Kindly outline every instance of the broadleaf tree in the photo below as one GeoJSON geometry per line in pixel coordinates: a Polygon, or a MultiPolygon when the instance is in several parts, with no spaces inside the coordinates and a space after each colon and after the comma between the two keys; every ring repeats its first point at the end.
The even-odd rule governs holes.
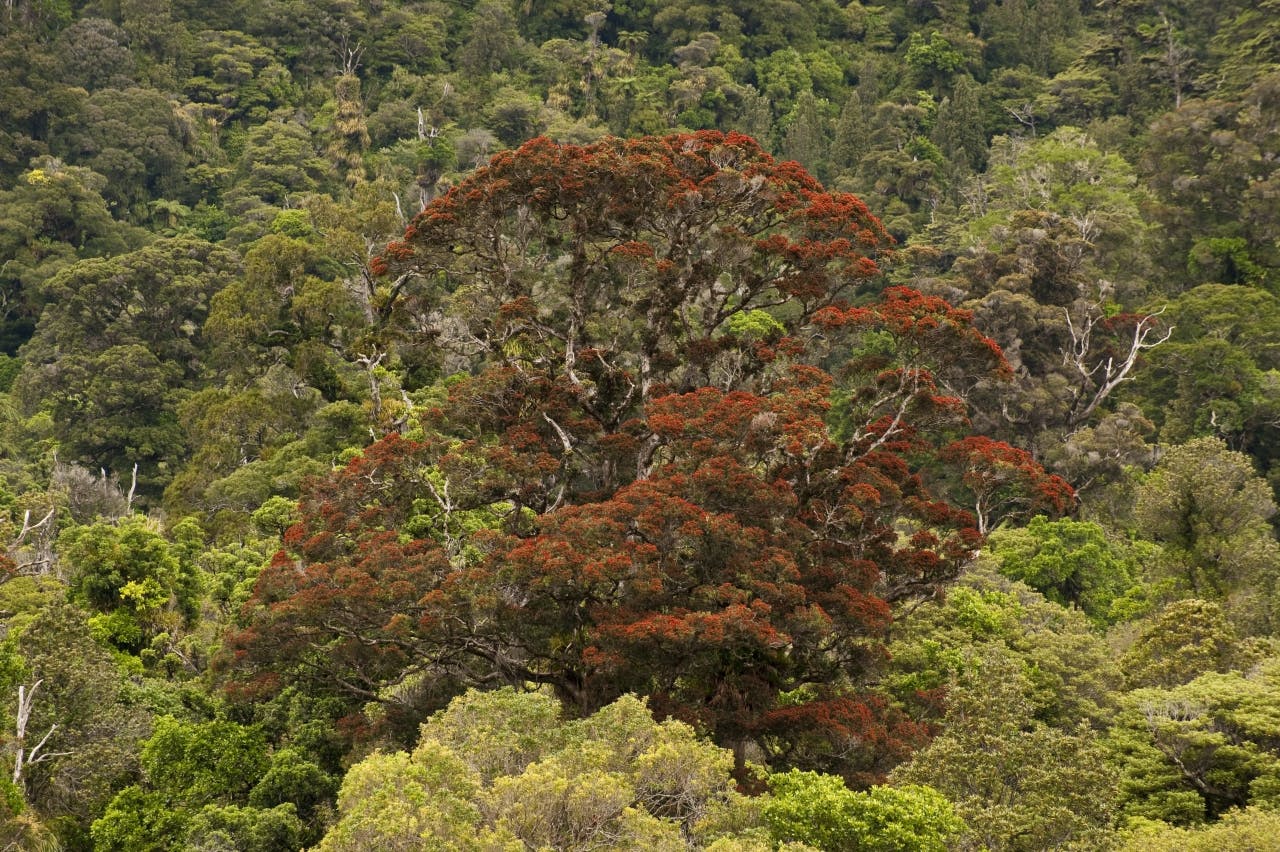
{"type": "Polygon", "coordinates": [[[929,593],[957,573],[979,539],[971,513],[933,497],[929,482],[947,462],[939,447],[965,426],[963,406],[934,380],[937,365],[961,358],[998,374],[1000,351],[943,301],[899,289],[878,300],[856,297],[874,277],[888,238],[858,198],[825,190],[793,163],[777,163],[746,136],[704,133],[574,146],[538,140],[505,154],[428,206],[378,263],[387,330],[426,323],[456,374],[421,416],[418,436],[390,435],[308,490],[282,552],[262,575],[223,656],[239,691],[252,696],[290,681],[414,721],[464,684],[546,684],[575,712],[586,715],[629,691],[649,695],[655,711],[698,723],[743,762],[753,745],[777,763],[818,769],[836,752],[848,777],[874,778],[918,740],[922,730],[892,713],[866,686],[881,658],[891,602],[929,593]],[[869,335],[885,344],[867,394],[851,393],[832,414],[833,382],[804,341],[855,342],[869,335]]]}

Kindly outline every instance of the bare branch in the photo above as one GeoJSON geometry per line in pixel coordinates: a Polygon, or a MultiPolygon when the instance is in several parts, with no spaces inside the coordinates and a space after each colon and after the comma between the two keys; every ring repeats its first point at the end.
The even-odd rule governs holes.
{"type": "Polygon", "coordinates": [[[545,421],[552,426],[559,438],[564,449],[564,454],[567,456],[573,453],[573,447],[570,437],[560,425],[543,411],[542,416],[545,421]]]}
{"type": "Polygon", "coordinates": [[[36,692],[44,680],[39,678],[28,688],[20,683],[18,687],[18,701],[15,730],[15,740],[16,744],[12,782],[16,786],[21,787],[23,782],[23,772],[27,766],[70,754],[72,752],[44,752],[43,749],[58,726],[54,723],[37,744],[28,751],[25,747],[26,732],[28,726],[36,692]]]}
{"type": "Polygon", "coordinates": [[[869,432],[861,431],[848,442],[850,448],[847,457],[848,463],[866,457],[893,437],[899,432],[907,411],[920,389],[920,372],[915,370],[904,370],[899,375],[899,384],[896,391],[877,400],[869,410],[874,413],[879,407],[897,396],[899,400],[891,422],[872,443],[860,452],[855,454],[854,450],[862,440],[869,436],[869,432]]]}
{"type": "Polygon", "coordinates": [[[1079,329],[1073,322],[1069,309],[1064,308],[1068,330],[1071,336],[1071,348],[1064,353],[1064,363],[1075,367],[1081,378],[1081,386],[1077,396],[1077,406],[1070,417],[1068,425],[1075,426],[1087,420],[1094,412],[1119,385],[1128,379],[1142,351],[1154,348],[1169,340],[1175,328],[1170,325],[1158,339],[1150,339],[1158,324],[1157,319],[1167,308],[1162,309],[1142,317],[1135,325],[1126,355],[1119,362],[1113,357],[1093,365],[1089,365],[1089,353],[1092,347],[1092,333],[1097,324],[1098,316],[1089,315],[1079,329]],[[1078,403],[1087,393],[1086,387],[1095,380],[1098,384],[1087,404],[1079,409],[1078,403]]]}
{"type": "Polygon", "coordinates": [[[126,497],[126,512],[131,513],[132,509],[132,505],[136,492],[139,464],[135,462],[132,469],[132,474],[131,485],[126,497]]]}
{"type": "Polygon", "coordinates": [[[71,752],[42,752],[43,748],[58,726],[55,722],[42,738],[39,743],[30,750],[26,761],[27,765],[43,762],[61,756],[65,756],[71,754],[71,752]]]}
{"type": "Polygon", "coordinates": [[[24,512],[23,524],[21,530],[15,539],[10,544],[8,548],[11,551],[21,545],[28,534],[45,526],[53,517],[56,511],[56,507],[50,509],[42,519],[34,524],[30,524],[31,512],[29,509],[24,512]]]}

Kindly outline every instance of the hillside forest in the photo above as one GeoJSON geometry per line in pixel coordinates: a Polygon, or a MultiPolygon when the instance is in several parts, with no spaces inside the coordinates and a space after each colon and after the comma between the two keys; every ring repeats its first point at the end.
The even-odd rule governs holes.
{"type": "Polygon", "coordinates": [[[1209,850],[1277,848],[1280,798],[1280,0],[144,0],[4,0],[0,23],[0,850],[878,850],[1209,850]]]}

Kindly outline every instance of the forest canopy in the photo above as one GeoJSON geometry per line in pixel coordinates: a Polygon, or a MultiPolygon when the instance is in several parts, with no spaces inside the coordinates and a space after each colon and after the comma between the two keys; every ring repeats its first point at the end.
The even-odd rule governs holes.
{"type": "Polygon", "coordinates": [[[0,629],[0,844],[13,849],[602,848],[973,850],[1243,848],[1273,833],[1280,750],[1269,723],[1276,669],[1280,246],[1274,151],[1280,150],[1280,3],[1043,0],[714,2],[221,0],[13,0],[0,9],[0,629]]]}

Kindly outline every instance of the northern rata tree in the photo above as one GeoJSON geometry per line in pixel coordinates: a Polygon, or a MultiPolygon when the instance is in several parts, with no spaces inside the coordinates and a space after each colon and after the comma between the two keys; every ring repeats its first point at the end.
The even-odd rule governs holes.
{"type": "Polygon", "coordinates": [[[1075,496],[1069,484],[1060,477],[1046,473],[1028,452],[982,436],[970,436],[956,441],[944,448],[941,457],[959,476],[960,492],[969,496],[977,522],[979,532],[985,534],[1006,519],[1019,518],[1024,520],[1040,512],[1063,516],[1072,506],[1075,496]]]}
{"type": "Polygon", "coordinates": [[[984,371],[1001,369],[1000,351],[944,302],[901,289],[862,307],[849,304],[855,288],[873,276],[885,233],[854,196],[827,193],[793,163],[776,163],[746,136],[702,133],[573,147],[538,140],[500,157],[427,208],[380,264],[391,282],[383,315],[430,319],[443,350],[470,374],[453,380],[447,402],[423,415],[424,440],[389,437],[310,490],[280,555],[261,576],[226,655],[244,686],[271,688],[283,678],[421,714],[421,687],[456,683],[547,683],[576,712],[589,713],[628,691],[650,694],[656,710],[697,721],[741,756],[750,741],[789,764],[812,764],[832,747],[854,757],[842,769],[878,773],[916,730],[893,722],[862,687],[880,657],[892,601],[930,591],[957,571],[978,539],[971,515],[931,498],[921,472],[937,458],[935,438],[963,424],[963,405],[939,389],[932,365],[965,359],[984,371]],[[865,392],[850,393],[839,440],[828,430],[832,377],[806,362],[806,339],[854,347],[865,392]]]}

